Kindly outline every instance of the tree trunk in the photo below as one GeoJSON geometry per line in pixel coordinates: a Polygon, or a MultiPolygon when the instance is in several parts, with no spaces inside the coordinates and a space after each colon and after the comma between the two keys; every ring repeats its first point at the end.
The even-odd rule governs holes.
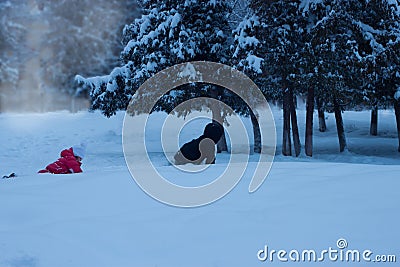
{"type": "Polygon", "coordinates": [[[321,101],[318,98],[317,101],[318,116],[319,120],[319,131],[321,132],[325,132],[327,128],[326,127],[325,116],[324,111],[322,107],[321,101]]]}
{"type": "Polygon", "coordinates": [[[221,137],[217,144],[217,153],[220,153],[224,151],[228,151],[227,146],[226,138],[225,133],[224,133],[221,137]]]}
{"type": "Polygon", "coordinates": [[[294,145],[295,155],[297,158],[300,154],[301,150],[301,146],[299,133],[297,120],[296,107],[296,98],[293,94],[293,90],[291,88],[290,91],[290,100],[291,98],[290,112],[292,127],[293,143],[294,145]]]}
{"type": "Polygon", "coordinates": [[[340,152],[343,152],[347,147],[344,129],[343,120],[340,106],[336,99],[335,101],[334,99],[334,109],[336,122],[338,138],[339,140],[340,152]]]}
{"type": "Polygon", "coordinates": [[[377,136],[378,130],[378,107],[375,105],[374,105],[371,111],[371,119],[370,130],[370,134],[374,136],[377,136]]]}
{"type": "Polygon", "coordinates": [[[290,127],[290,102],[292,102],[292,100],[290,96],[289,90],[285,89],[283,96],[283,133],[282,150],[282,154],[285,156],[290,156],[292,155],[291,148],[290,127]]]}
{"type": "Polygon", "coordinates": [[[253,128],[254,142],[254,152],[257,153],[261,153],[261,134],[260,129],[257,118],[256,117],[252,111],[250,109],[250,115],[253,128]]]}
{"type": "MultiPolygon", "coordinates": [[[[217,147],[217,153],[221,153],[223,151],[227,151],[227,144],[225,135],[224,133],[219,141],[218,140],[217,147]]],[[[221,111],[219,110],[217,110],[213,107],[211,107],[212,114],[213,120],[217,121],[218,122],[223,126],[223,119],[221,115],[221,111]]],[[[211,86],[209,90],[209,94],[211,98],[218,99],[219,90],[223,90],[215,86],[211,86]]]]}
{"type": "Polygon", "coordinates": [[[217,144],[217,153],[220,153],[224,151],[228,151],[227,146],[226,138],[225,135],[225,131],[223,125],[223,119],[219,111],[212,110],[212,113],[213,121],[217,121],[221,126],[222,128],[223,134],[217,144]]]}
{"type": "Polygon", "coordinates": [[[306,107],[306,121],[305,142],[305,151],[306,155],[312,157],[313,151],[313,122],[314,102],[314,87],[309,87],[308,90],[307,100],[306,107]]]}
{"type": "Polygon", "coordinates": [[[398,150],[400,153],[400,101],[395,101],[394,104],[395,114],[397,126],[398,137],[399,145],[398,150]]]}
{"type": "Polygon", "coordinates": [[[77,112],[76,109],[76,98],[77,97],[73,96],[71,98],[71,111],[72,113],[76,113],[77,112]]]}

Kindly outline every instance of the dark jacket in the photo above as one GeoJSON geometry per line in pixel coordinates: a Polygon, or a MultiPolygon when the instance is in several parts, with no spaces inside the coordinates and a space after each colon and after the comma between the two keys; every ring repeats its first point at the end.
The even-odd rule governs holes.
{"type": "Polygon", "coordinates": [[[223,133],[223,129],[221,125],[215,122],[206,125],[204,132],[200,137],[189,142],[184,144],[180,149],[175,155],[175,164],[180,165],[188,163],[200,164],[206,159],[206,164],[215,164],[215,145],[221,137],[223,133]]]}

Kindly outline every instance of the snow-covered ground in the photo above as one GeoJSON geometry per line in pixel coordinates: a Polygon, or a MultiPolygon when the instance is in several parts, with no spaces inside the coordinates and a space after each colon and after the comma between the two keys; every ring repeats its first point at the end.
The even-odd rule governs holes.
{"type": "MultiPolygon", "coordinates": [[[[317,132],[317,117],[315,121],[314,157],[283,157],[280,153],[282,118],[281,111],[274,107],[273,111],[277,130],[278,146],[274,164],[268,177],[258,191],[249,195],[248,188],[251,177],[245,175],[236,187],[225,197],[209,205],[196,208],[176,208],[158,202],[142,191],[131,177],[125,162],[122,146],[122,128],[124,112],[108,119],[97,113],[82,112],[78,113],[58,112],[42,114],[0,114],[1,139],[0,175],[16,172],[19,177],[0,180],[0,266],[75,267],[181,266],[275,266],[279,265],[306,266],[397,266],[400,259],[400,238],[399,191],[400,155],[397,151],[398,142],[393,111],[381,111],[379,119],[379,136],[369,136],[369,112],[344,112],[344,119],[349,151],[339,154],[334,115],[327,114],[328,131],[324,133],[317,132]],[[83,164],[84,173],[72,175],[35,174],[38,170],[57,159],[61,150],[83,141],[87,141],[88,149],[83,164]],[[395,255],[398,263],[381,263],[373,262],[379,255],[386,256],[395,255]],[[346,261],[346,255],[360,251],[360,261],[346,261]],[[311,250],[316,252],[318,263],[308,261],[307,257],[311,250]],[[348,247],[339,249],[337,243],[338,239],[346,239],[348,247]],[[268,246],[268,257],[264,262],[257,258],[266,257],[265,247],[268,246]],[[294,262],[298,251],[299,261],[294,262]]],[[[162,156],[157,138],[159,132],[150,125],[149,136],[150,157],[161,174],[170,175],[177,171],[162,156]]],[[[216,165],[210,167],[209,173],[221,173],[228,163],[230,154],[218,154],[216,165]]],[[[185,141],[197,136],[204,126],[200,122],[190,131],[182,131],[182,140],[185,141]]],[[[158,126],[166,116],[162,114],[154,114],[153,119],[158,126]]],[[[298,113],[300,126],[304,125],[304,111],[298,113]]],[[[256,164],[257,156],[251,155],[250,168],[256,164]]],[[[136,167],[141,168],[140,155],[136,167]]],[[[302,139],[305,130],[300,127],[302,139]]]]}

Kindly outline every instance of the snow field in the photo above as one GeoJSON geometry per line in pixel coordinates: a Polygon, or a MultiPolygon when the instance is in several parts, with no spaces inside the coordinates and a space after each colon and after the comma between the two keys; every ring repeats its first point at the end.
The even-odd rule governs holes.
{"type": "MultiPolygon", "coordinates": [[[[334,262],[327,260],[318,263],[300,262],[283,263],[277,260],[261,262],[257,258],[257,252],[268,245],[269,249],[301,250],[310,249],[321,251],[330,247],[336,248],[336,242],[340,237],[347,240],[349,249],[370,250],[377,254],[395,254],[399,252],[398,174],[400,170],[393,111],[380,112],[379,137],[368,136],[369,113],[345,112],[344,119],[350,151],[339,155],[333,114],[327,114],[328,133],[319,133],[315,124],[315,156],[311,159],[302,155],[298,158],[280,156],[281,115],[278,109],[274,109],[278,141],[277,155],[269,175],[259,190],[252,194],[247,193],[252,171],[247,172],[240,182],[228,195],[212,204],[203,207],[188,209],[171,207],[156,201],[141,190],[130,176],[122,153],[121,130],[124,112],[108,120],[97,113],[82,112],[74,114],[59,112],[43,114],[0,114],[2,149],[0,156],[0,170],[5,174],[16,171],[18,178],[0,180],[0,266],[116,266],[263,266],[267,265],[320,266],[366,266],[365,262],[334,262]],[[57,158],[61,150],[83,140],[88,143],[87,155],[83,162],[84,173],[73,175],[39,175],[35,172],[57,158]]],[[[189,181],[167,162],[160,152],[156,137],[158,133],[154,129],[149,137],[151,149],[150,156],[159,172],[179,184],[191,185],[212,180],[212,175],[189,181]]],[[[210,167],[208,173],[217,174],[223,171],[229,159],[229,154],[217,155],[217,164],[210,167]]],[[[368,263],[374,266],[395,266],[397,263],[368,263]]],[[[254,168],[257,158],[251,154],[249,168],[254,168]]],[[[304,113],[299,110],[299,126],[303,125],[304,113]]],[[[181,139],[191,139],[189,131],[185,131],[181,139]]],[[[155,114],[155,121],[163,119],[164,115],[155,114]]],[[[137,166],[140,170],[140,158],[139,154],[137,166]]],[[[200,123],[197,130],[202,131],[200,123]]]]}

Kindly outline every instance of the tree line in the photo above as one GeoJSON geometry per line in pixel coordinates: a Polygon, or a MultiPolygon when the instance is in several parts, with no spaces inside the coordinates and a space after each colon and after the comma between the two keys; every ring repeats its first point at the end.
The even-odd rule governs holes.
{"type": "Polygon", "coordinates": [[[119,53],[123,47],[120,41],[120,33],[124,25],[138,16],[135,0],[116,0],[104,1],[82,0],[62,0],[58,1],[36,0],[1,0],[0,5],[0,113],[3,109],[2,104],[6,106],[17,106],[13,110],[24,109],[33,94],[39,98],[53,95],[55,100],[65,96],[80,96],[74,81],[74,76],[78,73],[83,75],[92,76],[100,72],[108,72],[118,65],[119,53]]]}
{"type": "MultiPolygon", "coordinates": [[[[212,61],[227,64],[245,73],[253,79],[268,100],[282,102],[283,118],[283,132],[282,155],[298,155],[302,152],[296,112],[296,97],[303,97],[307,99],[305,146],[305,154],[312,157],[313,111],[318,110],[320,132],[326,130],[324,112],[334,112],[336,121],[340,151],[346,150],[347,146],[342,115],[343,110],[362,109],[371,110],[371,134],[376,136],[378,110],[382,108],[394,108],[399,136],[399,152],[400,148],[400,4],[398,0],[317,0],[279,1],[251,0],[247,1],[247,10],[243,12],[243,1],[199,1],[193,0],[163,1],[141,0],[139,4],[143,14],[123,29],[123,50],[121,54],[121,65],[113,70],[109,75],[85,78],[79,75],[76,79],[83,90],[89,90],[92,101],[92,109],[99,109],[107,116],[113,116],[117,110],[124,110],[140,85],[147,79],[162,69],[179,63],[196,60],[212,61]]],[[[170,111],[173,107],[190,98],[201,96],[213,97],[228,104],[238,114],[251,116],[254,125],[255,151],[259,152],[261,147],[256,117],[241,99],[227,89],[205,84],[193,84],[184,89],[177,88],[161,98],[154,110],[170,111]]]]}

